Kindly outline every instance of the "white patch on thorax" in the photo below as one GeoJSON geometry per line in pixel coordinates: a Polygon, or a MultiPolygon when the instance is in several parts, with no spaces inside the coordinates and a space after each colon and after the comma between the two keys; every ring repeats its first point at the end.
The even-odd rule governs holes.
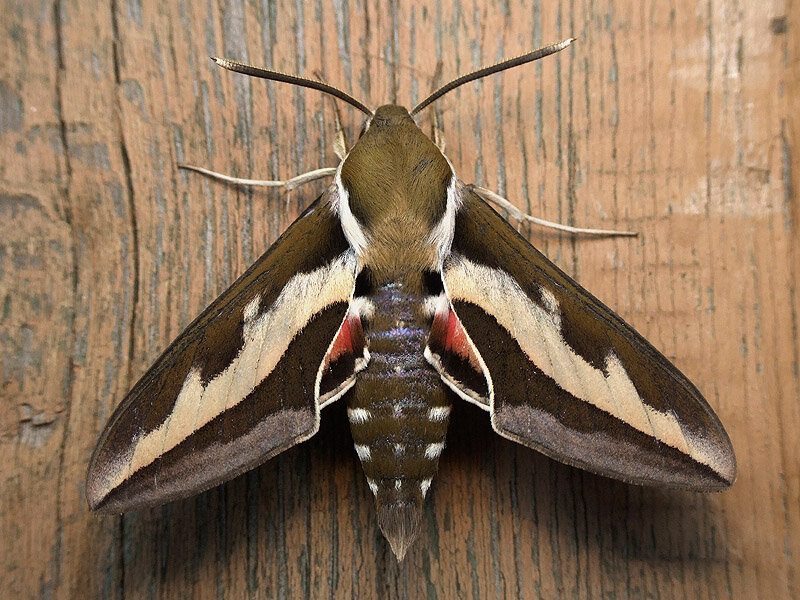
{"type": "Polygon", "coordinates": [[[451,247],[454,235],[456,214],[461,205],[460,186],[452,166],[448,160],[448,164],[451,170],[451,176],[450,181],[447,187],[447,195],[445,212],[441,220],[434,228],[429,235],[428,240],[431,245],[435,246],[439,265],[441,265],[444,260],[450,252],[451,247]]]}
{"type": "Polygon", "coordinates": [[[334,198],[334,208],[339,216],[343,232],[348,242],[355,252],[358,257],[362,257],[369,244],[367,236],[358,221],[353,214],[349,205],[349,194],[343,183],[341,176],[341,169],[345,161],[343,160],[340,164],[337,170],[334,181],[337,192],[334,198]]]}

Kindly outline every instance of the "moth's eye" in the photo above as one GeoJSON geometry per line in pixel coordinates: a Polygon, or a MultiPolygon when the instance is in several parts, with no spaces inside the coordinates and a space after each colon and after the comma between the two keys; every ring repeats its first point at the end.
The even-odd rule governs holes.
{"type": "Polygon", "coordinates": [[[425,294],[431,296],[439,296],[443,291],[443,285],[440,273],[426,270],[423,274],[423,286],[425,294]]]}

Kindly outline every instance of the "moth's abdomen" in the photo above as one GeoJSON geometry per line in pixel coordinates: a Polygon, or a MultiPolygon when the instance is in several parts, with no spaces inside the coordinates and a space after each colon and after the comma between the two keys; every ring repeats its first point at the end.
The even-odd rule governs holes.
{"type": "Polygon", "coordinates": [[[425,359],[423,353],[430,330],[431,318],[418,294],[409,294],[400,282],[378,287],[371,296],[370,313],[363,316],[365,334],[371,358],[367,368],[358,375],[348,410],[354,442],[371,490],[375,494],[379,525],[400,559],[417,533],[424,499],[437,469],[439,457],[444,447],[450,408],[450,403],[441,378],[425,359]]]}

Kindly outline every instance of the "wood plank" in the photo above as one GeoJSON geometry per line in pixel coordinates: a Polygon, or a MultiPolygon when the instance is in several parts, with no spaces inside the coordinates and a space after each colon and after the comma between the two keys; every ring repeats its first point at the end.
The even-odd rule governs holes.
{"type": "MultiPolygon", "coordinates": [[[[6,1],[0,77],[0,341],[0,586],[6,598],[469,597],[791,598],[800,596],[800,461],[796,450],[800,420],[800,321],[797,178],[800,101],[798,7],[784,3],[587,1],[559,3],[359,3],[228,2],[217,4],[32,2],[6,1]],[[350,440],[343,406],[326,407],[318,436],[252,472],[197,497],[120,518],[89,515],[82,486],[88,459],[104,422],[137,378],[192,318],[246,268],[324,188],[325,183],[288,193],[236,189],[176,170],[182,160],[240,176],[285,177],[334,163],[332,113],[320,94],[230,74],[212,66],[209,53],[308,75],[316,71],[372,107],[392,100],[409,106],[429,92],[439,59],[445,79],[570,35],[579,41],[559,56],[463,87],[440,101],[449,156],[461,178],[490,187],[538,216],[575,225],[636,229],[640,238],[588,240],[524,229],[530,240],[641,331],[697,384],[728,428],[739,459],[739,479],[730,492],[708,495],[632,487],[563,466],[494,435],[482,410],[458,404],[420,538],[399,566],[377,528],[372,500],[350,440]]],[[[362,125],[359,113],[342,110],[351,142],[362,125]]],[[[420,114],[422,127],[430,127],[431,111],[420,114]]]]}

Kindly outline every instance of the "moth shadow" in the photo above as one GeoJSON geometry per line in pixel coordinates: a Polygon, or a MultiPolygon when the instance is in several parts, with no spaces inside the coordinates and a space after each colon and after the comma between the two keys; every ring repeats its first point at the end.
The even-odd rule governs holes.
{"type": "Polygon", "coordinates": [[[727,559],[727,545],[712,495],[632,486],[564,465],[501,437],[492,430],[487,412],[455,397],[447,443],[428,501],[422,533],[401,565],[396,562],[378,530],[372,497],[352,445],[344,401],[325,408],[318,435],[239,477],[200,495],[122,517],[121,553],[127,594],[177,592],[203,585],[231,589],[233,579],[248,590],[279,590],[291,575],[305,582],[320,565],[340,565],[342,577],[350,565],[369,557],[375,589],[388,590],[412,585],[422,571],[453,573],[462,568],[451,557],[469,553],[469,543],[477,555],[500,554],[514,548],[524,557],[514,564],[530,564],[527,557],[549,544],[551,551],[580,560],[599,561],[603,568],[624,570],[631,561],[642,561],[655,569],[669,570],[674,563],[691,560],[694,571],[702,573],[727,559]]]}
{"type": "Polygon", "coordinates": [[[310,439],[289,449],[258,467],[228,482],[195,496],[123,516],[120,545],[126,584],[137,588],[130,593],[172,590],[186,590],[200,585],[228,589],[244,586],[251,590],[263,589],[266,581],[285,582],[287,565],[303,565],[306,570],[313,568],[309,556],[333,551],[347,544],[352,531],[365,529],[360,522],[356,528],[340,519],[363,521],[361,514],[371,511],[372,498],[353,449],[344,403],[338,402],[324,409],[319,432],[310,439]],[[233,578],[242,582],[231,587],[233,578]]]}
{"type": "Polygon", "coordinates": [[[703,569],[702,563],[722,563],[728,559],[728,546],[718,502],[714,494],[706,494],[677,489],[662,489],[631,485],[568,466],[499,436],[492,429],[487,412],[476,406],[459,400],[454,402],[447,447],[442,458],[434,498],[437,513],[470,514],[476,502],[469,496],[493,494],[493,499],[480,502],[492,513],[482,519],[472,518],[470,522],[476,546],[482,542],[488,552],[504,546],[502,537],[514,538],[524,554],[530,551],[526,548],[548,544],[578,556],[595,555],[601,563],[641,560],[654,564],[690,560],[696,569],[703,569]],[[443,511],[439,503],[450,506],[443,511]]]}

